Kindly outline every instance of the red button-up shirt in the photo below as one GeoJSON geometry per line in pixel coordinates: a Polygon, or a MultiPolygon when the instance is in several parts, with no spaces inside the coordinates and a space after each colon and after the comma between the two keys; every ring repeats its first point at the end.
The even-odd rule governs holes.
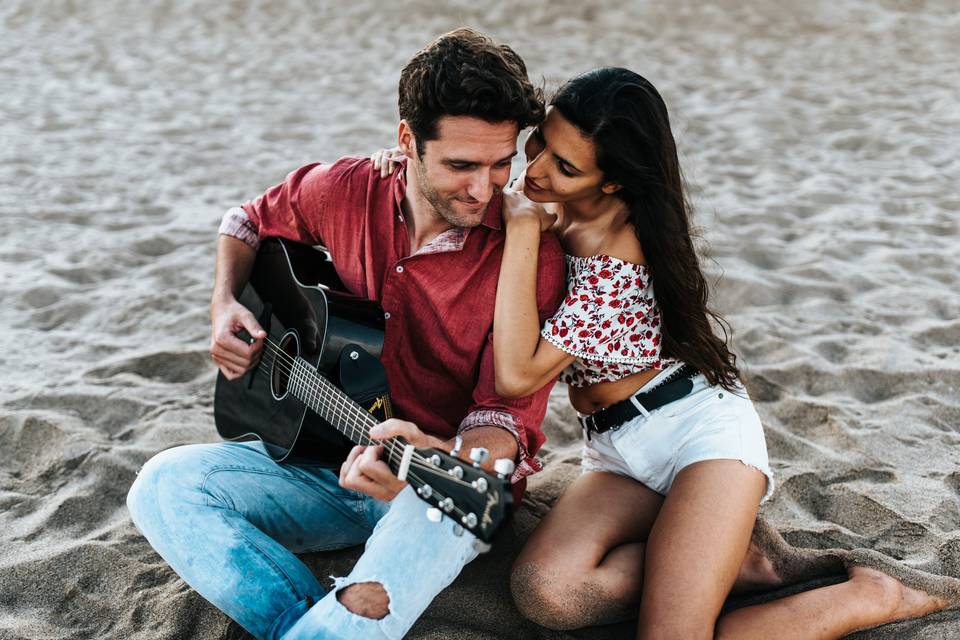
{"type": "MultiPolygon", "coordinates": [[[[495,392],[492,331],[496,290],[505,236],[502,227],[500,197],[493,198],[481,224],[473,229],[449,229],[413,255],[401,205],[406,189],[404,168],[383,179],[366,158],[344,158],[332,164],[312,164],[291,172],[284,182],[224,216],[221,232],[240,238],[256,248],[259,237],[281,237],[309,245],[323,244],[331,253],[336,271],[351,293],[379,302],[385,312],[385,335],[381,358],[389,381],[392,403],[398,416],[416,423],[423,431],[447,439],[477,426],[492,425],[506,429],[518,440],[519,460],[513,479],[518,500],[524,487],[524,477],[542,468],[534,456],[545,440],[541,428],[551,384],[526,398],[506,400],[495,392]]],[[[543,234],[540,247],[537,301],[541,324],[554,313],[565,293],[565,269],[563,252],[553,234],[543,234]]]]}

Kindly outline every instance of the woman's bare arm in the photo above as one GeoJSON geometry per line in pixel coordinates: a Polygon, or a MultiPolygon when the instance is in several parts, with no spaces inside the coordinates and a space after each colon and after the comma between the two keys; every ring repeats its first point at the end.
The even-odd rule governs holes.
{"type": "Polygon", "coordinates": [[[506,226],[506,237],[497,290],[494,324],[494,363],[497,393],[512,398],[528,395],[553,380],[574,358],[542,338],[537,308],[536,280],[541,228],[540,209],[520,194],[504,193],[504,218],[506,226]]]}

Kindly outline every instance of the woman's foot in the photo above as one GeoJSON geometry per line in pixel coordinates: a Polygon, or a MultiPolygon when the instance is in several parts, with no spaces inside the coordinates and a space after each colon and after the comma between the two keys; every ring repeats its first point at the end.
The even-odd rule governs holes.
{"type": "Polygon", "coordinates": [[[876,622],[872,626],[928,615],[943,609],[950,604],[948,600],[931,595],[923,591],[908,587],[895,578],[878,570],[863,566],[851,566],[848,570],[850,581],[863,589],[872,603],[878,607],[876,622]]]}

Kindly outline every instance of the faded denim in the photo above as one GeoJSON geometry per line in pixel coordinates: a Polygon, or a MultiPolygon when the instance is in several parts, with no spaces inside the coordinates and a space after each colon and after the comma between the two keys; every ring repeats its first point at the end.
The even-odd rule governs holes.
{"type": "Polygon", "coordinates": [[[153,547],[190,586],[255,636],[264,639],[401,639],[438,593],[477,555],[472,534],[454,535],[452,522],[431,523],[425,516],[426,506],[409,486],[388,504],[339,486],[336,468],[275,463],[259,443],[219,443],[176,447],[156,455],[142,468],[126,499],[133,521],[153,547]],[[336,579],[329,594],[294,553],[337,549],[365,543],[365,551],[348,577],[336,579]],[[390,597],[389,614],[380,621],[350,613],[336,598],[335,590],[350,584],[370,581],[382,584],[390,597]]]}

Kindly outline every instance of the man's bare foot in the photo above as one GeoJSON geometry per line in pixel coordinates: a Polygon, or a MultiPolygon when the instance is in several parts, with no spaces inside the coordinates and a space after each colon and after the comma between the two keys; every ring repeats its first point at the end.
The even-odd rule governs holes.
{"type": "Polygon", "coordinates": [[[848,570],[850,581],[857,584],[869,592],[871,600],[878,608],[878,621],[876,625],[928,615],[947,607],[949,602],[942,598],[936,597],[922,591],[910,588],[893,577],[875,569],[861,566],[851,566],[848,570]]]}
{"type": "Polygon", "coordinates": [[[774,589],[783,585],[783,579],[777,574],[771,561],[763,552],[757,544],[751,541],[748,551],[741,566],[740,571],[733,587],[733,593],[745,593],[774,589]]]}

